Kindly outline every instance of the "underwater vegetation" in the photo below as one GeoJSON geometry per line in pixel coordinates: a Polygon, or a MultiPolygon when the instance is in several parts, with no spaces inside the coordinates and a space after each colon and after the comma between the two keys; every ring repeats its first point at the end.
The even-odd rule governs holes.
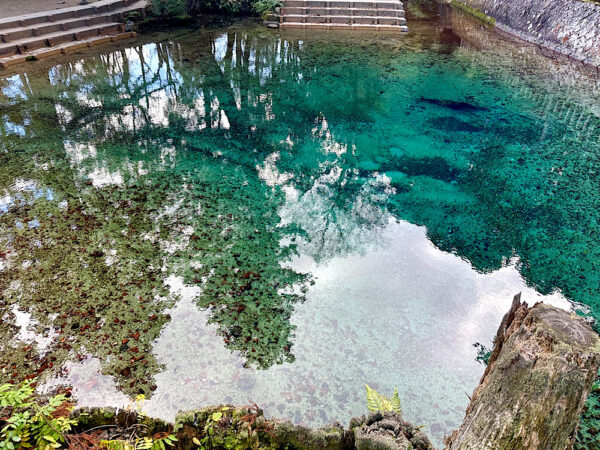
{"type": "MultiPolygon", "coordinates": [[[[125,175],[122,186],[104,186],[100,189],[72,168],[69,160],[61,160],[55,149],[63,149],[62,130],[52,128],[28,137],[15,136],[4,142],[10,151],[2,152],[3,166],[11,171],[5,186],[10,189],[15,180],[25,180],[26,188],[11,197],[5,214],[0,215],[4,244],[9,250],[2,255],[7,265],[2,277],[3,307],[9,315],[14,305],[31,312],[34,320],[55,330],[51,354],[38,359],[30,356],[36,350],[30,345],[15,349],[24,355],[16,359],[14,353],[2,352],[3,367],[12,369],[12,374],[44,371],[65,358],[73,350],[82,355],[90,351],[104,362],[104,370],[117,378],[126,392],[149,393],[155,389],[148,376],[158,369],[149,346],[170,316],[161,313],[172,304],[165,282],[164,265],[173,270],[185,267],[179,273],[189,284],[202,286],[203,294],[198,303],[212,311],[210,320],[218,324],[227,346],[244,354],[250,364],[261,366],[292,359],[289,318],[293,304],[301,299],[301,293],[281,292],[302,282],[306,278],[278,265],[294,247],[281,248],[279,244],[284,228],[277,228],[279,220],[274,211],[278,197],[254,177],[254,183],[244,167],[232,167],[207,155],[201,148],[154,172],[152,177],[125,175]],[[21,148],[30,152],[29,164],[23,164],[21,148]],[[42,167],[46,167],[33,182],[28,179],[42,167]]],[[[94,108],[83,108],[66,100],[62,104],[73,114],[72,123],[88,122],[82,136],[91,139],[98,133],[109,138],[94,147],[93,153],[100,159],[119,156],[128,145],[137,145],[145,159],[129,160],[125,164],[154,163],[165,155],[160,152],[173,141],[162,132],[152,133],[151,126],[146,130],[147,142],[135,142],[127,132],[112,133],[103,119],[93,122],[94,108]]],[[[49,118],[41,110],[33,120],[41,124],[59,120],[51,109],[49,118]]],[[[90,151],[81,144],[64,142],[75,151],[90,151]]],[[[109,102],[108,111],[121,109],[109,102]]],[[[98,91],[106,88],[99,82],[98,91]]]]}
{"type": "Polygon", "coordinates": [[[151,349],[170,319],[169,310],[188,294],[217,331],[225,347],[242,358],[247,368],[262,369],[295,361],[293,313],[304,300],[314,280],[311,273],[292,269],[289,262],[302,255],[324,263],[340,256],[360,253],[361,243],[352,237],[355,229],[381,230],[391,219],[425,226],[431,243],[468,261],[477,272],[488,273],[515,261],[527,283],[542,293],[561,292],[570,300],[588,305],[591,317],[600,317],[598,298],[600,252],[599,225],[599,119],[576,86],[569,93],[559,81],[545,79],[546,68],[513,73],[493,57],[441,41],[444,37],[378,42],[360,36],[325,42],[266,34],[253,26],[234,25],[228,28],[214,27],[58,65],[37,73],[21,73],[0,79],[0,304],[1,326],[0,379],[11,382],[33,375],[59,374],[65,362],[94,356],[127,396],[150,395],[156,390],[155,376],[162,369],[151,349]],[[23,343],[24,317],[36,333],[23,343]]]}

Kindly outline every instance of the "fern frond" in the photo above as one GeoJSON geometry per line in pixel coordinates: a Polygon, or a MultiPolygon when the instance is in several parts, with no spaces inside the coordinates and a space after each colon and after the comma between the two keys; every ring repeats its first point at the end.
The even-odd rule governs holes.
{"type": "Polygon", "coordinates": [[[366,389],[367,403],[367,407],[369,411],[375,412],[379,411],[384,412],[390,411],[391,412],[401,413],[401,405],[399,395],[396,387],[393,396],[390,398],[378,393],[376,390],[365,384],[366,389]]]}
{"type": "Polygon", "coordinates": [[[401,404],[398,392],[396,387],[395,387],[393,396],[392,397],[390,401],[390,410],[397,413],[401,413],[401,404]]]}
{"type": "Polygon", "coordinates": [[[154,442],[152,438],[148,437],[144,437],[137,439],[135,447],[136,450],[149,450],[153,448],[153,446],[154,442]]]}
{"type": "Polygon", "coordinates": [[[367,408],[371,411],[377,411],[381,410],[381,405],[382,407],[380,396],[376,391],[369,386],[370,385],[365,384],[366,390],[367,404],[367,408]]]}

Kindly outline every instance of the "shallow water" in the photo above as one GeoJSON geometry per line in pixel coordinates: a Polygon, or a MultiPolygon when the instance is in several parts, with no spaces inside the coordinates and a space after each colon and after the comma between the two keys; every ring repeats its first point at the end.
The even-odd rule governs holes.
{"type": "Polygon", "coordinates": [[[469,397],[483,370],[473,343],[489,345],[502,316],[519,290],[529,303],[541,300],[569,309],[575,301],[589,306],[592,317],[598,313],[600,109],[597,99],[598,81],[577,67],[545,58],[534,48],[507,41],[450,12],[412,4],[408,36],[274,32],[248,21],[205,24],[202,30],[150,36],[138,44],[74,61],[51,64],[0,78],[0,204],[2,349],[0,363],[5,380],[40,373],[47,387],[69,383],[82,405],[124,404],[139,391],[148,395],[147,412],[170,419],[178,410],[225,402],[244,403],[253,399],[270,414],[315,426],[365,413],[364,382],[390,394],[397,385],[407,419],[424,425],[437,442],[459,424],[469,397]]]}

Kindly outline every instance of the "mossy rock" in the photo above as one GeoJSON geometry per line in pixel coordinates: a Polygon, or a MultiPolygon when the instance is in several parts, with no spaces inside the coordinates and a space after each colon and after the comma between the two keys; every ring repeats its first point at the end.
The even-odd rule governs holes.
{"type": "Polygon", "coordinates": [[[451,0],[451,6],[462,11],[479,20],[487,25],[491,27],[495,27],[496,21],[493,17],[487,15],[480,10],[469,5],[459,0],[451,0]]]}
{"type": "Polygon", "coordinates": [[[83,432],[96,427],[115,425],[118,408],[110,407],[102,407],[100,408],[78,408],[71,413],[71,417],[77,420],[77,424],[73,431],[77,432],[83,432]]]}
{"type": "Polygon", "coordinates": [[[193,437],[200,439],[208,437],[207,442],[213,448],[250,449],[254,448],[267,449],[277,449],[281,448],[309,450],[326,449],[333,450],[337,449],[352,448],[352,442],[344,428],[338,423],[315,430],[306,427],[295,425],[288,421],[265,419],[261,410],[253,407],[237,407],[230,405],[208,407],[180,413],[176,416],[175,427],[181,445],[192,441],[193,437]],[[218,421],[213,420],[218,417],[218,421]]]}
{"type": "Polygon", "coordinates": [[[262,410],[254,405],[245,406],[217,405],[178,413],[173,424],[158,419],[140,416],[135,411],[112,408],[83,408],[75,410],[71,415],[79,421],[75,429],[77,433],[88,431],[93,428],[116,426],[123,428],[131,427],[134,423],[146,425],[145,429],[148,436],[161,432],[174,433],[177,439],[174,450],[198,449],[198,445],[194,442],[200,441],[206,448],[234,450],[265,449],[308,450],[341,450],[358,448],[367,449],[415,449],[428,450],[433,448],[427,437],[418,428],[403,420],[398,413],[376,413],[351,420],[348,431],[338,422],[316,429],[294,424],[287,420],[265,419],[262,410]]]}
{"type": "Polygon", "coordinates": [[[356,449],[363,450],[433,450],[433,445],[427,437],[419,428],[414,426],[410,423],[403,420],[401,414],[392,412],[375,412],[366,417],[352,419],[350,427],[354,434],[354,444],[356,449]]]}

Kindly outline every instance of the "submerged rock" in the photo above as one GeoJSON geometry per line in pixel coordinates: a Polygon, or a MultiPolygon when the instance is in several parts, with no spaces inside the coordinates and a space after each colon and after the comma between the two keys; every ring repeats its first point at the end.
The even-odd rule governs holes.
{"type": "Polygon", "coordinates": [[[354,431],[354,444],[356,449],[361,450],[400,450],[404,449],[427,450],[434,448],[428,438],[421,430],[410,423],[403,420],[401,414],[390,412],[378,412],[370,414],[367,418],[354,419],[350,426],[354,431]]]}

